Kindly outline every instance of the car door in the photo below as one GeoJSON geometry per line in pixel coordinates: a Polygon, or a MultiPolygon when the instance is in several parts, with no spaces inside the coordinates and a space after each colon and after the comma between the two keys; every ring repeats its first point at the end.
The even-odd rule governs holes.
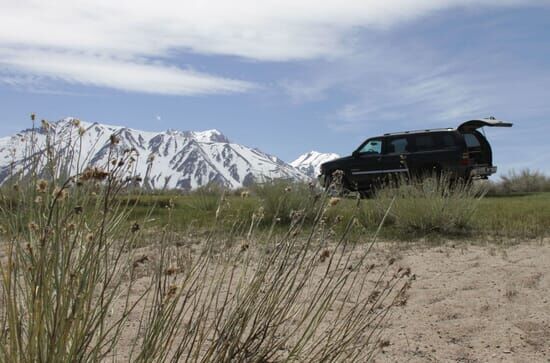
{"type": "Polygon", "coordinates": [[[382,157],[382,168],[387,176],[396,176],[398,177],[407,175],[408,167],[407,161],[410,151],[410,141],[408,136],[404,135],[390,137],[385,140],[385,148],[382,157]]]}
{"type": "Polygon", "coordinates": [[[467,151],[470,157],[476,165],[489,166],[490,168],[493,164],[492,149],[486,136],[477,130],[484,127],[513,127],[512,123],[497,120],[493,117],[485,119],[475,119],[464,122],[457,127],[457,131],[463,136],[467,151]]]}
{"type": "Polygon", "coordinates": [[[512,127],[513,125],[512,123],[498,120],[493,117],[484,119],[476,119],[467,121],[458,126],[457,130],[462,133],[468,133],[478,129],[482,127],[512,127]]]}
{"type": "Polygon", "coordinates": [[[366,141],[353,153],[353,157],[350,168],[350,181],[359,189],[368,189],[374,181],[384,174],[382,162],[382,155],[384,147],[383,138],[374,138],[366,141]]]}

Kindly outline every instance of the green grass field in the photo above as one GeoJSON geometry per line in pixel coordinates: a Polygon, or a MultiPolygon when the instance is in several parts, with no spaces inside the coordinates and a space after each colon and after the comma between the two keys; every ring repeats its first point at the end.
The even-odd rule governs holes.
{"type": "MultiPolygon", "coordinates": [[[[245,198],[235,195],[226,195],[223,201],[221,195],[197,192],[187,195],[155,194],[131,197],[136,204],[131,219],[142,220],[147,216],[148,225],[156,227],[168,224],[176,230],[185,230],[191,227],[201,230],[209,230],[216,219],[216,211],[220,208],[218,218],[222,224],[231,225],[242,223],[244,227],[262,212],[263,216],[260,227],[270,228],[274,219],[279,218],[275,223],[281,231],[286,230],[290,222],[290,215],[293,210],[306,209],[310,203],[304,191],[278,194],[281,200],[277,201],[253,194],[245,198]]],[[[477,201],[477,207],[472,211],[471,228],[463,234],[458,233],[447,237],[468,237],[483,236],[499,238],[541,238],[547,235],[550,230],[550,193],[532,193],[514,196],[484,197],[477,201]]],[[[384,206],[379,200],[368,199],[359,201],[349,198],[344,198],[336,205],[325,209],[328,221],[337,219],[348,220],[355,214],[360,224],[368,230],[375,231],[384,206]]],[[[397,230],[391,218],[382,229],[382,235],[388,238],[411,239],[418,237],[425,237],[427,233],[397,230]]],[[[427,201],[417,199],[410,202],[410,214],[421,214],[431,207],[427,201]]],[[[441,231],[436,230],[430,235],[437,236],[446,235],[441,231]]],[[[313,216],[305,221],[312,222],[313,216]]]]}

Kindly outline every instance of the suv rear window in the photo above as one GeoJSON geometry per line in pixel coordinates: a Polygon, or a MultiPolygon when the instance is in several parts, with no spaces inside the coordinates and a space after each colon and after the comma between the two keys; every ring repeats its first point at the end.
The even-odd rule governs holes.
{"type": "Polygon", "coordinates": [[[466,133],[468,134],[463,134],[464,136],[465,141],[468,148],[474,148],[479,147],[481,146],[479,141],[477,137],[473,134],[472,134],[466,133]]]}

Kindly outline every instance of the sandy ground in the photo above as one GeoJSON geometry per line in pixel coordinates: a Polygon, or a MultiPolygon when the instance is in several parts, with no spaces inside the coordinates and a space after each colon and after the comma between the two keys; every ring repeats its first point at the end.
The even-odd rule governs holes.
{"type": "Polygon", "coordinates": [[[387,321],[385,335],[385,346],[376,358],[375,362],[550,362],[550,242],[541,243],[527,242],[504,247],[494,244],[482,245],[466,242],[450,242],[440,246],[429,246],[425,243],[405,244],[401,242],[376,244],[371,258],[379,262],[387,260],[388,256],[395,256],[397,266],[410,267],[416,278],[409,293],[406,306],[396,307],[387,321]]]}
{"type": "Polygon", "coordinates": [[[377,358],[378,362],[550,362],[550,244],[522,244],[506,248],[491,246],[474,246],[460,243],[456,246],[411,248],[397,252],[401,257],[400,263],[411,267],[417,278],[410,292],[410,297],[406,306],[395,311],[389,322],[386,334],[389,344],[377,358]]]}
{"type": "MultiPolygon", "coordinates": [[[[384,349],[376,358],[376,362],[550,362],[550,240],[542,243],[527,242],[505,247],[494,244],[480,245],[464,242],[451,242],[441,246],[429,246],[425,243],[408,244],[400,243],[382,243],[375,246],[372,258],[382,261],[393,255],[400,266],[410,267],[416,278],[409,292],[409,297],[405,306],[396,307],[386,324],[384,349]]],[[[134,313],[127,325],[131,331],[137,328],[138,314],[134,313]]]]}

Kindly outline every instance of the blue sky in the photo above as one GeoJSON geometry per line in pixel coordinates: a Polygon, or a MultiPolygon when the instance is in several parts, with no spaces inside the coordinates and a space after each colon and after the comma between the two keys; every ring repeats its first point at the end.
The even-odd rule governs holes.
{"type": "Polygon", "coordinates": [[[515,123],[513,129],[487,129],[500,170],[529,168],[550,171],[550,1],[482,0],[408,0],[272,1],[237,0],[230,2],[162,1],[116,2],[103,0],[91,2],[61,0],[54,2],[0,0],[3,9],[0,15],[0,136],[8,135],[28,126],[30,111],[52,121],[67,116],[147,130],[197,130],[217,128],[236,142],[256,147],[289,161],[310,150],[348,154],[365,138],[381,133],[409,129],[455,126],[463,120],[492,115],[515,123]]]}

